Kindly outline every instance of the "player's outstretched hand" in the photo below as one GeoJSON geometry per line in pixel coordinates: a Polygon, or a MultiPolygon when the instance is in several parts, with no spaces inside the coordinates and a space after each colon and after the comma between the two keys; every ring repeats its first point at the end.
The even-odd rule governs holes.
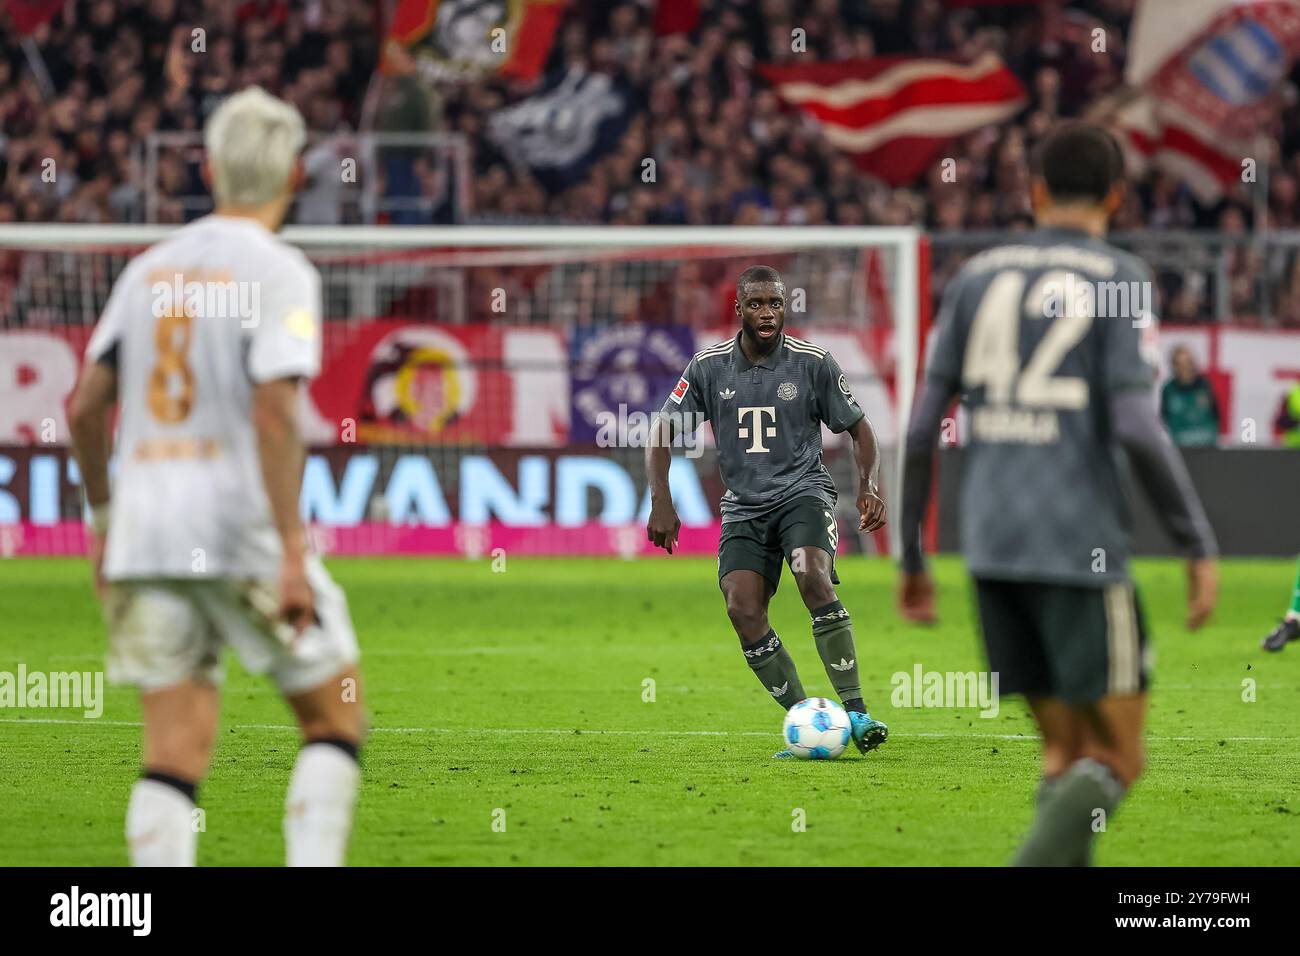
{"type": "Polygon", "coordinates": [[[873,490],[865,490],[860,493],[857,502],[857,507],[860,513],[859,532],[873,532],[886,524],[886,506],[883,500],[873,490]]]}
{"type": "Polygon", "coordinates": [[[671,502],[660,501],[653,503],[647,526],[647,539],[656,547],[665,549],[670,556],[677,544],[681,522],[671,502]]]}
{"type": "Polygon", "coordinates": [[[898,611],[904,619],[914,623],[933,624],[937,619],[935,611],[935,584],[927,571],[916,573],[902,573],[898,590],[898,611]]]}
{"type": "Polygon", "coordinates": [[[1199,629],[1208,619],[1213,611],[1217,602],[1218,584],[1217,562],[1213,558],[1192,559],[1188,564],[1188,608],[1186,624],[1189,630],[1199,629]]]}

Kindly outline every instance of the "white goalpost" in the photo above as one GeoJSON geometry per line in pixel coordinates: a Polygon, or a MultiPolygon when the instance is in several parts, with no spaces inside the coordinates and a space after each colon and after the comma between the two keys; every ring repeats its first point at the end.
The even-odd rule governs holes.
{"type": "MultiPolygon", "coordinates": [[[[759,262],[777,267],[787,282],[787,327],[833,352],[879,433],[884,454],[882,481],[896,517],[902,464],[898,450],[912,405],[928,294],[928,254],[923,232],[912,227],[287,227],[280,234],[307,254],[322,273],[326,369],[311,391],[308,436],[323,453],[333,488],[315,518],[325,524],[361,518],[376,525],[446,520],[462,543],[478,524],[501,520],[536,524],[536,513],[517,501],[502,509],[466,485],[497,480],[467,453],[486,454],[499,469],[520,468],[505,481],[524,482],[531,452],[570,456],[554,466],[578,484],[547,488],[545,509],[559,554],[572,551],[565,529],[584,520],[632,526],[620,477],[601,476],[599,463],[576,461],[605,456],[632,476],[639,470],[632,449],[593,447],[594,417],[615,406],[659,407],[663,376],[681,374],[674,362],[735,332],[727,296],[741,270],[759,262]],[[405,467],[402,456],[417,451],[430,461],[446,505],[409,506],[392,488],[393,474],[405,467]],[[377,450],[373,484],[343,504],[348,466],[334,444],[377,450]]],[[[42,424],[62,425],[62,402],[75,377],[86,338],[127,260],[177,227],[146,225],[0,224],[0,449],[39,445],[42,424]]],[[[844,498],[852,492],[843,440],[828,436],[827,456],[844,498]]],[[[898,551],[897,527],[890,522],[889,551],[898,551]]],[[[55,426],[57,446],[67,429],[55,426]]]]}

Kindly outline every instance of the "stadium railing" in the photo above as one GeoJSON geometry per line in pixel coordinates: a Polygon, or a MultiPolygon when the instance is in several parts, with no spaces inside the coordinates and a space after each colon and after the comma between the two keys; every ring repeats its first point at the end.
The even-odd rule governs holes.
{"type": "MultiPolygon", "coordinates": [[[[312,132],[303,156],[308,180],[290,215],[290,222],[306,225],[377,224],[385,221],[405,225],[455,224],[467,222],[471,213],[469,146],[464,135],[456,133],[334,133],[312,132]]],[[[169,192],[164,188],[162,168],[171,161],[183,164],[185,189],[191,189],[201,181],[198,171],[204,154],[201,131],[169,131],[152,133],[137,147],[145,178],[139,220],[148,223],[187,221],[212,211],[212,198],[206,190],[169,192]]]]}
{"type": "MultiPolygon", "coordinates": [[[[1236,234],[1214,231],[1152,229],[1111,233],[1109,240],[1141,257],[1153,270],[1166,307],[1185,295],[1188,301],[1177,301],[1178,311],[1162,308],[1162,314],[1176,322],[1230,322],[1300,327],[1300,231],[1281,230],[1264,233],[1236,234]]],[[[939,289],[965,259],[979,250],[1014,240],[1017,233],[1005,230],[929,232],[932,255],[932,281],[939,289]]]]}

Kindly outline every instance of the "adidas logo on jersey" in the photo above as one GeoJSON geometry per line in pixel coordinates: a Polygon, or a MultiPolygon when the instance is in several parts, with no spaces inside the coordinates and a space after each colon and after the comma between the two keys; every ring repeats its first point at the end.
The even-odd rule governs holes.
{"type": "Polygon", "coordinates": [[[729,388],[727,388],[718,392],[720,397],[725,400],[730,400],[736,395],[735,391],[729,388]]]}

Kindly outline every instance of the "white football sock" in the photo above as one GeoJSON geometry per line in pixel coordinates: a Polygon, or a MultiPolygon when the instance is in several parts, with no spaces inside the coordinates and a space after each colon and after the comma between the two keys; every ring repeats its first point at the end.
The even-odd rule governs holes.
{"type": "Polygon", "coordinates": [[[196,862],[197,834],[193,826],[193,801],[173,787],[155,780],[142,778],[134,784],[127,807],[126,832],[131,864],[138,867],[194,867],[196,862]]]}
{"type": "Polygon", "coordinates": [[[359,778],[359,766],[354,758],[333,744],[309,743],[300,752],[291,779],[287,796],[284,826],[287,866],[343,866],[359,778]]]}

